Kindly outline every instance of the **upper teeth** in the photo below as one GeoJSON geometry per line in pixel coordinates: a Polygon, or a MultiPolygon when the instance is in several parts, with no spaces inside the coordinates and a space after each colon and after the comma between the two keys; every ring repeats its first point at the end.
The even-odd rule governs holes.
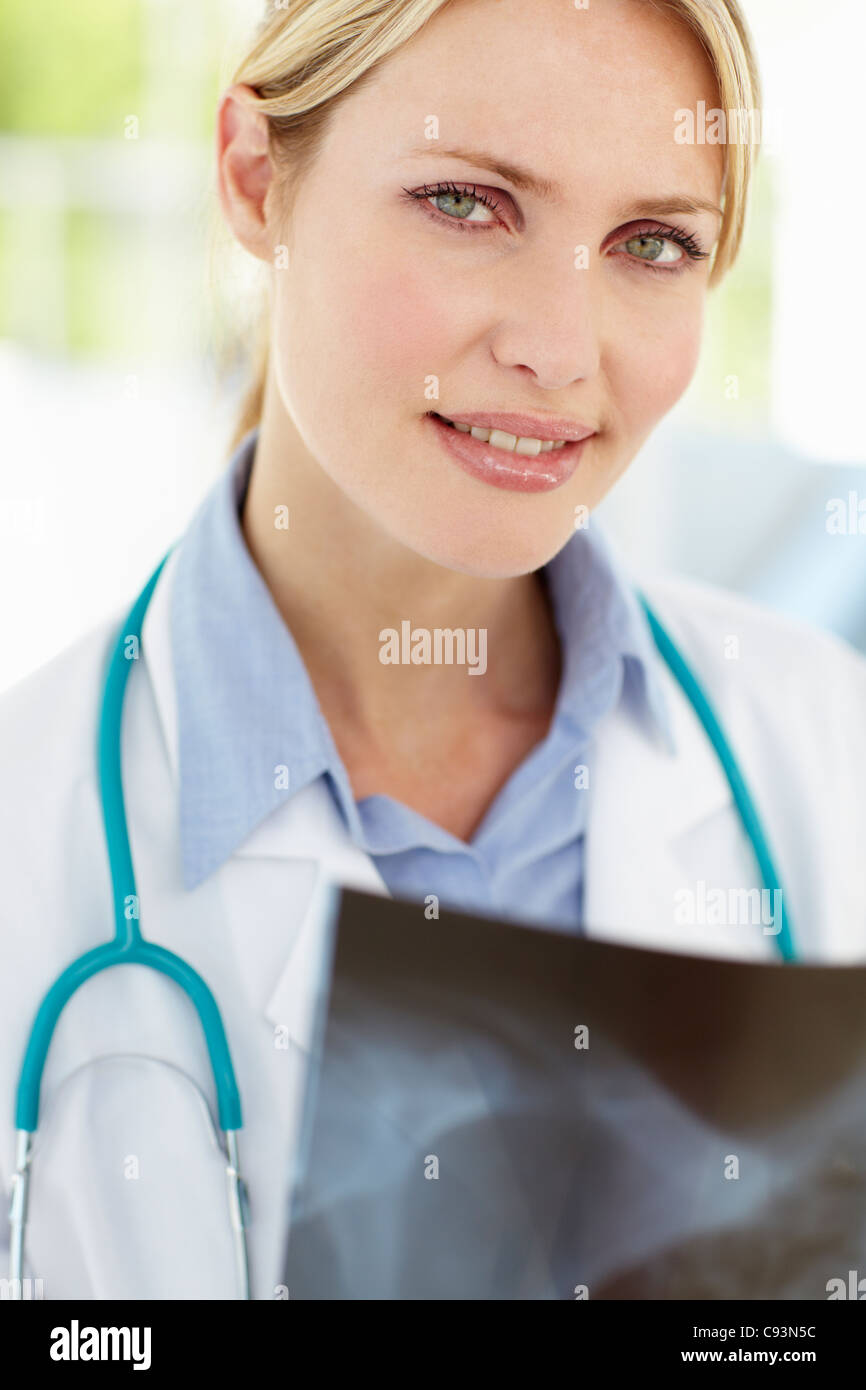
{"type": "Polygon", "coordinates": [[[544,441],[535,437],[516,436],[499,429],[491,429],[448,421],[456,429],[462,432],[470,432],[473,437],[501,449],[518,454],[533,455],[564,447],[565,441],[544,441]]]}

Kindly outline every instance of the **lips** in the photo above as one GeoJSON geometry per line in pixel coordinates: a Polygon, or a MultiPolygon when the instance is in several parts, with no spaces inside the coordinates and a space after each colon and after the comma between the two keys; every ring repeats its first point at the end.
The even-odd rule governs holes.
{"type": "Polygon", "coordinates": [[[512,412],[479,412],[442,413],[440,417],[454,424],[498,430],[515,436],[553,442],[577,442],[595,433],[594,428],[581,422],[561,416],[520,414],[512,412]]]}
{"type": "Polygon", "coordinates": [[[526,456],[535,456],[539,453],[563,448],[565,441],[546,440],[540,435],[516,435],[499,427],[471,425],[461,421],[456,422],[434,412],[437,418],[450,427],[462,433],[471,433],[473,437],[508,452],[513,452],[526,456]]]}
{"type": "Polygon", "coordinates": [[[577,440],[563,441],[562,447],[528,454],[498,447],[467,432],[459,431],[436,413],[430,412],[422,419],[445,450],[450,460],[457,463],[463,471],[478,480],[496,488],[525,493],[547,492],[562,486],[574,473],[583,451],[589,445],[589,435],[577,440]]]}

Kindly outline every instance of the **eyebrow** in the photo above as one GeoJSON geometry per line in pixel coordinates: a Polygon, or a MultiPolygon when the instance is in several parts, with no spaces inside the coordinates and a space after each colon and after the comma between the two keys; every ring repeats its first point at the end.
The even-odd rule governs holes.
{"type": "Polygon", "coordinates": [[[424,147],[419,147],[409,152],[411,157],[435,155],[440,158],[454,159],[485,168],[510,182],[519,190],[531,192],[543,200],[552,201],[560,192],[557,184],[541,177],[522,167],[511,164],[488,152],[463,149],[441,149],[435,141],[431,141],[424,147]]]}
{"type": "MultiPolygon", "coordinates": [[[[545,201],[554,201],[562,191],[555,182],[541,177],[526,168],[508,162],[489,152],[465,149],[442,149],[434,142],[408,152],[410,157],[421,157],[433,154],[440,158],[454,159],[487,169],[508,181],[522,191],[530,192],[545,201]]],[[[640,200],[621,209],[617,215],[623,219],[645,216],[685,213],[710,212],[722,218],[723,210],[711,201],[689,195],[674,194],[659,198],[651,198],[640,200]]]]}
{"type": "Polygon", "coordinates": [[[619,210],[618,216],[624,218],[633,218],[663,215],[674,215],[678,213],[687,213],[710,212],[722,218],[724,214],[721,208],[711,201],[689,195],[673,195],[660,199],[652,198],[641,200],[619,210]]]}

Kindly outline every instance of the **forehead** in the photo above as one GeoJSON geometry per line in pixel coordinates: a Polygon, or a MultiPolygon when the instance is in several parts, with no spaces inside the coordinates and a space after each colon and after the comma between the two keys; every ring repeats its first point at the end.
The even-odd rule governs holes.
{"type": "Polygon", "coordinates": [[[587,198],[653,193],[661,183],[697,195],[717,197],[723,169],[723,153],[717,145],[686,145],[675,142],[676,111],[720,104],[712,67],[696,36],[679,20],[645,0],[591,0],[587,10],[576,10],[569,0],[453,0],[381,66],[340,111],[339,141],[368,167],[374,150],[388,163],[423,145],[491,150],[557,184],[564,201],[587,198]],[[435,116],[438,139],[424,140],[435,116]]]}

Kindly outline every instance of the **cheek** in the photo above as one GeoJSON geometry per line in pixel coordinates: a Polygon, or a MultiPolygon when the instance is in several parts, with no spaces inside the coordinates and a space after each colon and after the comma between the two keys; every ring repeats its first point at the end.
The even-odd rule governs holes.
{"type": "MultiPolygon", "coordinates": [[[[410,268],[394,264],[396,257],[381,247],[373,257],[359,252],[357,244],[334,244],[327,255],[307,253],[315,274],[301,273],[278,282],[275,308],[280,379],[285,402],[298,423],[305,422],[310,436],[322,441],[323,428],[332,439],[351,431],[357,449],[357,421],[365,418],[371,440],[376,434],[376,418],[397,410],[419,415],[434,407],[425,393],[430,377],[444,376],[452,356],[456,325],[453,304],[442,290],[441,277],[417,263],[410,268]]],[[[307,263],[306,257],[299,257],[300,268],[307,263]]]]}
{"type": "Polygon", "coordinates": [[[660,420],[680,398],[692,379],[700,352],[703,316],[700,306],[690,306],[688,312],[674,317],[651,333],[630,336],[618,355],[618,363],[611,375],[614,381],[615,407],[630,432],[643,434],[660,420]]]}
{"type": "Polygon", "coordinates": [[[379,390],[392,392],[392,405],[406,404],[420,413],[432,407],[425,393],[430,376],[439,378],[447,369],[459,329],[454,305],[443,291],[441,278],[419,263],[407,270],[381,261],[364,265],[364,272],[345,284],[342,319],[343,335],[342,355],[354,356],[359,373],[379,390]]]}

